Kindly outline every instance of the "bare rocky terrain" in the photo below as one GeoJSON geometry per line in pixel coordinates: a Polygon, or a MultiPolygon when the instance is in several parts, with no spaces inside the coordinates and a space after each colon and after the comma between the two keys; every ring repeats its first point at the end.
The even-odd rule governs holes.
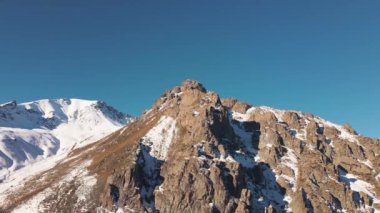
{"type": "Polygon", "coordinates": [[[380,140],[368,138],[357,134],[353,128],[348,125],[336,125],[312,114],[286,110],[278,110],[267,107],[255,107],[234,99],[221,99],[217,93],[206,90],[198,81],[186,80],[182,84],[167,91],[147,110],[135,121],[97,142],[72,151],[66,159],[53,168],[30,178],[22,184],[7,191],[1,204],[1,212],[224,212],[380,212],[380,140]]]}

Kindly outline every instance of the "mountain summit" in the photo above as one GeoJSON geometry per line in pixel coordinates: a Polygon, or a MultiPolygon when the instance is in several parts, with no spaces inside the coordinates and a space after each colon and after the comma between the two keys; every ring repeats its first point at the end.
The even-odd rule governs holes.
{"type": "Polygon", "coordinates": [[[99,141],[71,151],[66,158],[53,168],[27,180],[21,185],[12,188],[4,192],[2,207],[5,212],[202,212],[371,212],[380,211],[380,141],[359,135],[350,127],[334,124],[312,114],[295,111],[278,110],[267,107],[253,107],[246,103],[233,99],[221,99],[216,92],[209,91],[199,82],[187,79],[182,84],[167,91],[147,110],[135,121],[99,141]]]}

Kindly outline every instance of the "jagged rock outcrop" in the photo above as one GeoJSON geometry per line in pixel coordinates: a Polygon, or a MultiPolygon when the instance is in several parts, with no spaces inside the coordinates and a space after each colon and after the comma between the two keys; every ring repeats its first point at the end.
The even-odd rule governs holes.
{"type": "Polygon", "coordinates": [[[39,200],[37,209],[43,212],[222,212],[373,212],[380,209],[380,141],[358,135],[351,127],[335,125],[311,114],[293,111],[274,110],[268,107],[254,107],[234,99],[220,99],[216,93],[207,90],[198,81],[186,80],[179,86],[167,91],[138,119],[124,128],[94,144],[73,151],[68,159],[53,169],[42,174],[45,180],[33,179],[17,189],[9,196],[3,207],[4,211],[17,210],[26,205],[35,205],[29,199],[39,200]],[[62,202],[56,202],[59,196],[62,202]]]}

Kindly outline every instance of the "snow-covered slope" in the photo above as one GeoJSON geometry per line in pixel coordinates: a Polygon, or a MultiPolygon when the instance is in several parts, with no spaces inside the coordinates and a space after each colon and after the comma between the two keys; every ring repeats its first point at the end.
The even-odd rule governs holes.
{"type": "Polygon", "coordinates": [[[62,99],[50,100],[46,99],[31,102],[18,104],[15,101],[0,105],[0,182],[4,182],[14,171],[28,165],[30,165],[55,155],[60,157],[55,157],[57,160],[65,157],[70,150],[83,146],[96,141],[127,124],[132,118],[128,115],[120,112],[100,101],[94,101],[75,99],[62,99]]]}

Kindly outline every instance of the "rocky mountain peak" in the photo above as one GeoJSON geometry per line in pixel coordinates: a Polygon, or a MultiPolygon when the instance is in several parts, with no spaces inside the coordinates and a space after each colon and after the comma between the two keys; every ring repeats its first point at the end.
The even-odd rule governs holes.
{"type": "Polygon", "coordinates": [[[206,93],[208,92],[206,88],[198,81],[194,80],[185,80],[178,86],[176,86],[171,89],[166,91],[161,97],[170,97],[180,95],[186,92],[187,93],[193,93],[197,92],[206,93]]]}
{"type": "Polygon", "coordinates": [[[200,82],[193,80],[184,80],[180,86],[176,86],[169,90],[168,90],[158,99],[156,101],[151,109],[144,112],[144,114],[150,113],[150,114],[159,112],[170,111],[178,113],[187,114],[184,112],[196,112],[199,107],[203,108],[206,106],[222,106],[221,101],[218,94],[214,92],[206,90],[204,86],[200,82]]]}
{"type": "Polygon", "coordinates": [[[198,90],[204,93],[208,91],[206,89],[199,81],[187,79],[182,82],[180,88],[181,86],[181,91],[190,90],[198,90]]]}
{"type": "Polygon", "coordinates": [[[70,158],[45,174],[50,182],[42,182],[37,178],[26,183],[13,193],[21,196],[8,198],[3,208],[8,210],[29,199],[30,195],[43,191],[50,190],[37,205],[41,209],[64,209],[70,212],[75,212],[79,209],[92,212],[125,212],[129,211],[142,212],[374,212],[380,210],[380,140],[373,139],[354,134],[354,130],[348,126],[337,125],[312,114],[288,110],[279,110],[268,107],[253,106],[235,99],[220,99],[216,92],[207,91],[198,81],[186,80],[179,86],[165,92],[150,109],[134,122],[92,145],[70,154],[70,158]],[[67,179],[61,177],[71,176],[76,173],[75,178],[67,179]],[[77,195],[85,189],[85,195],[77,195]],[[68,191],[72,192],[69,196],[64,193],[68,191]],[[61,202],[55,202],[59,197],[61,202]]]}

